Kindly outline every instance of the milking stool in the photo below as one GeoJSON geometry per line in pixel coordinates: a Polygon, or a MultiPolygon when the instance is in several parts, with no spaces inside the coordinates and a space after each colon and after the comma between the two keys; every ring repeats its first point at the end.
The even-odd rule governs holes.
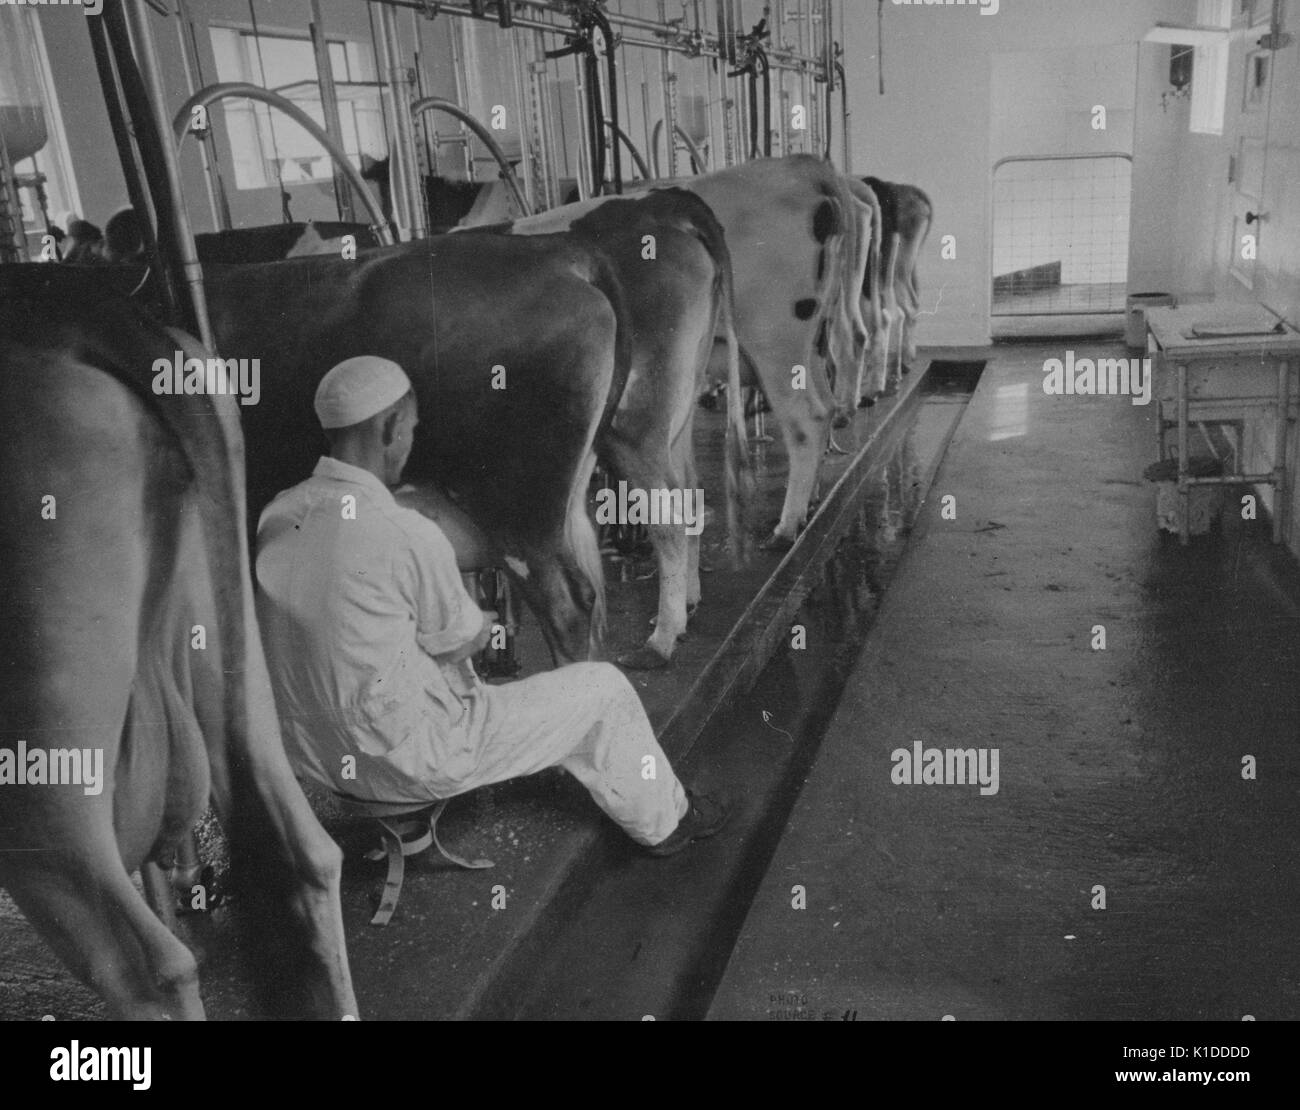
{"type": "Polygon", "coordinates": [[[424,851],[432,846],[442,858],[456,866],[467,869],[493,868],[493,862],[485,859],[466,859],[446,849],[438,838],[437,823],[447,805],[448,799],[431,802],[370,802],[338,793],[345,816],[370,818],[378,823],[382,846],[367,852],[366,859],[375,861],[387,858],[388,868],[378,907],[370,921],[373,926],[386,926],[396,910],[403,884],[406,858],[424,851]]]}

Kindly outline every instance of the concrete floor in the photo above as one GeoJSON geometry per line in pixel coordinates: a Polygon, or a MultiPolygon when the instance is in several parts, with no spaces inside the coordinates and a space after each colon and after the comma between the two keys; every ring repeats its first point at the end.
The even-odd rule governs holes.
{"type": "Polygon", "coordinates": [[[1061,354],[1057,346],[997,348],[952,445],[751,910],[709,1013],[714,1018],[818,1019],[824,1016],[893,1019],[1285,1019],[1300,1017],[1300,954],[1293,935],[1300,894],[1295,862],[1300,836],[1300,579],[1294,559],[1267,543],[1267,524],[1225,516],[1223,529],[1182,548],[1154,528],[1154,491],[1140,476],[1153,454],[1152,411],[1121,398],[1044,396],[1041,361],[1061,354]],[[974,785],[894,785],[891,751],[926,746],[999,749],[1000,791],[984,797],[974,785]],[[956,520],[939,516],[945,494],[956,497],[956,520]],[[1105,625],[1106,650],[1092,650],[1095,625],[1105,625]],[[1258,762],[1255,781],[1242,779],[1246,756],[1258,762]],[[806,892],[806,909],[793,908],[796,885],[806,892]]]}

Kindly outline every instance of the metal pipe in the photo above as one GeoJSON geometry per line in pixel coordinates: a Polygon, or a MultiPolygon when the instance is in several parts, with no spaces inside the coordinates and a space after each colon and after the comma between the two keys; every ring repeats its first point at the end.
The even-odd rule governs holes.
{"type": "Polygon", "coordinates": [[[451,115],[469,127],[488,149],[500,167],[502,175],[516,202],[525,216],[531,215],[533,211],[521,188],[506,156],[489,131],[469,113],[453,102],[437,97],[426,97],[410,105],[410,114],[414,117],[429,111],[438,110],[451,115]]]}
{"type": "MultiPolygon", "coordinates": [[[[153,201],[148,189],[146,176],[134,138],[135,131],[126,101],[105,19],[89,19],[87,25],[104,100],[132,208],[140,218],[142,236],[147,253],[151,258],[158,259],[158,249],[154,232],[155,222],[153,201]]],[[[165,280],[160,284],[171,311],[176,311],[178,306],[170,304],[172,291],[165,280]]]]}
{"type": "Polygon", "coordinates": [[[134,121],[143,169],[148,177],[151,193],[155,196],[156,244],[167,284],[174,286],[180,324],[211,350],[214,346],[203,286],[203,276],[185,205],[175,147],[166,141],[165,92],[148,16],[142,0],[124,0],[108,25],[110,40],[115,42],[120,78],[134,121]]]}
{"type": "MultiPolygon", "coordinates": [[[[678,171],[675,140],[673,137],[678,129],[677,106],[677,77],[672,67],[670,52],[663,52],[661,56],[660,72],[664,109],[663,122],[667,123],[668,143],[666,154],[667,173],[670,178],[676,178],[678,171]]],[[[664,0],[660,0],[659,9],[662,17],[666,12],[664,0]]],[[[656,160],[658,156],[658,142],[657,137],[654,144],[656,160]]],[[[658,175],[658,166],[656,166],[656,178],[658,175]]]]}
{"type": "MultiPolygon", "coordinates": [[[[526,136],[525,128],[531,125],[535,129],[540,127],[540,121],[526,113],[522,79],[523,67],[517,34],[512,28],[508,35],[516,114],[525,187],[524,191],[531,208],[536,211],[535,169],[533,159],[535,131],[533,136],[526,136]]],[[[500,10],[506,12],[510,10],[508,3],[503,3],[500,10]]]]}
{"type": "MultiPolygon", "coordinates": [[[[463,38],[466,29],[463,24],[456,24],[451,27],[449,42],[452,59],[452,65],[456,88],[457,104],[467,104],[469,100],[468,82],[465,61],[465,46],[463,38]]],[[[472,147],[469,134],[463,124],[458,128],[462,141],[462,155],[466,180],[473,183],[477,180],[477,168],[474,162],[472,147]]]]}
{"type": "Polygon", "coordinates": [[[842,118],[842,173],[852,174],[851,121],[851,112],[848,99],[846,72],[841,62],[836,61],[835,66],[840,79],[841,106],[842,118]]]}
{"type": "MultiPolygon", "coordinates": [[[[619,103],[617,53],[618,44],[607,14],[599,8],[593,7],[587,11],[587,17],[601,31],[605,44],[609,106],[609,119],[617,126],[619,119],[619,103]]],[[[616,141],[610,148],[612,176],[615,193],[622,193],[622,179],[621,156],[619,145],[616,141]]],[[[599,126],[604,117],[599,110],[599,95],[592,99],[597,111],[596,139],[599,144],[603,171],[603,160],[605,152],[603,129],[599,126]]],[[[592,87],[598,91],[599,85],[597,80],[592,87]]]]}
{"type": "MultiPolygon", "coordinates": [[[[342,130],[336,89],[326,35],[321,0],[311,0],[311,21],[309,29],[317,70],[317,77],[326,132],[341,146],[342,142],[342,130]]],[[[350,191],[339,167],[335,165],[332,170],[337,209],[340,219],[345,222],[353,222],[355,218],[350,191]]]]}
{"type": "Polygon", "coordinates": [[[422,184],[416,163],[410,107],[412,97],[410,76],[403,64],[394,8],[385,4],[380,10],[380,51],[391,105],[393,124],[392,147],[390,151],[390,183],[394,213],[400,238],[407,239],[424,238],[427,233],[427,212],[422,184]]]}
{"type": "MultiPolygon", "coordinates": [[[[708,165],[691,136],[679,125],[675,125],[675,136],[681,138],[688,151],[696,175],[708,172],[708,165]]],[[[659,120],[654,124],[651,149],[654,168],[654,179],[660,179],[660,170],[658,158],[659,139],[663,129],[664,120],[659,120]]],[[[675,173],[668,175],[670,179],[677,176],[675,173]]]]}
{"type": "MultiPolygon", "coordinates": [[[[623,46],[632,46],[695,57],[722,58],[716,39],[697,46],[678,41],[681,31],[676,25],[664,23],[643,27],[659,36],[658,41],[622,35],[619,40],[623,46]]],[[[772,69],[801,73],[820,67],[820,58],[801,54],[795,49],[770,47],[767,51],[772,69]]],[[[512,25],[562,36],[569,34],[572,29],[563,24],[542,21],[516,16],[512,25]]],[[[448,3],[439,8],[440,14],[485,22],[497,22],[493,16],[478,16],[470,8],[448,3]]],[[[370,0],[371,3],[419,11],[424,10],[420,0],[370,0]]],[[[606,13],[612,26],[625,25],[630,17],[620,17],[615,13],[606,13]]],[[[563,10],[539,4],[545,10],[558,14],[563,10]]],[[[644,24],[650,21],[638,20],[636,24],[644,24]]],[[[520,4],[526,0],[515,0],[520,4]]]]}
{"type": "Polygon", "coordinates": [[[315,121],[293,102],[278,94],[251,83],[231,82],[211,85],[199,90],[184,103],[172,120],[172,133],[178,146],[188,133],[188,124],[193,108],[198,105],[208,106],[219,101],[232,98],[246,98],[264,103],[281,111],[302,127],[327,151],[342,170],[348,182],[362,199],[373,221],[370,228],[383,245],[392,245],[393,237],[381,207],[345,153],[315,121]]]}
{"type": "MultiPolygon", "coordinates": [[[[176,0],[177,33],[185,75],[187,93],[191,94],[197,87],[195,73],[201,73],[196,44],[193,39],[194,23],[189,13],[186,0],[176,0]]],[[[214,228],[224,230],[230,227],[229,213],[216,171],[215,163],[209,152],[208,141],[201,141],[198,147],[203,170],[211,220],[214,228]]],[[[212,134],[209,128],[208,138],[212,134]]]]}
{"type": "Polygon", "coordinates": [[[630,137],[619,127],[611,121],[607,120],[604,125],[611,130],[617,139],[621,141],[628,149],[635,165],[643,180],[649,180],[651,175],[645,160],[634,144],[630,137]]]}

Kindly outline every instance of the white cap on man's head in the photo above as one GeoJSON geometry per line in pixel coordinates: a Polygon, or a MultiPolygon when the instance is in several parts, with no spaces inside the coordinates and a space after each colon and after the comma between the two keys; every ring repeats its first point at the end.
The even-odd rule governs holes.
{"type": "Polygon", "coordinates": [[[412,388],[409,378],[396,362],[377,356],[365,355],[348,359],[334,366],[322,379],[316,391],[314,407],[322,428],[331,429],[351,426],[373,417],[398,401],[412,388]]]}

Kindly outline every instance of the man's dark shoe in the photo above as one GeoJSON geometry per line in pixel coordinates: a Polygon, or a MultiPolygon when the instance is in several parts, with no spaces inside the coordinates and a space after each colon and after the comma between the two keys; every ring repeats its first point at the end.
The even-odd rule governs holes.
{"type": "Polygon", "coordinates": [[[734,807],[719,796],[692,792],[688,788],[687,795],[690,805],[686,815],[680,819],[677,828],[663,841],[646,849],[649,854],[658,857],[670,856],[683,850],[693,841],[713,836],[725,826],[732,815],[734,807]]]}

